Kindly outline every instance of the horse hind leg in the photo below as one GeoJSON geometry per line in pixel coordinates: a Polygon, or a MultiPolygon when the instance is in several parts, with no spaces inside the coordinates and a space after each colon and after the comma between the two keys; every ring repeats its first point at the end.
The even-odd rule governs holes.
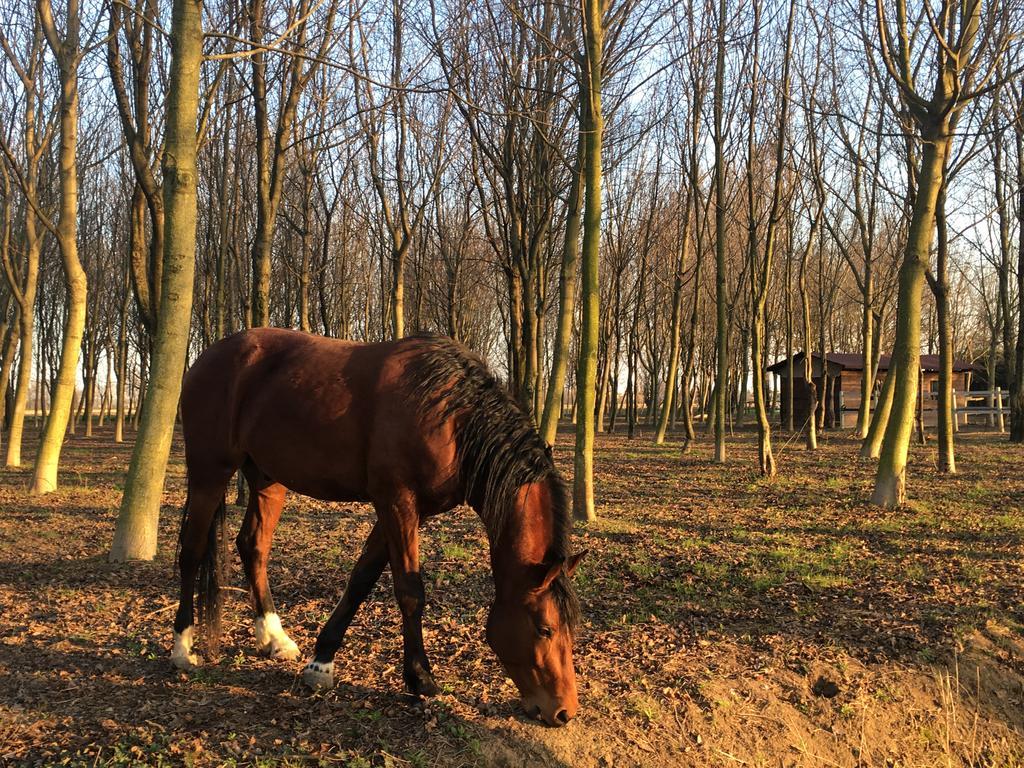
{"type": "Polygon", "coordinates": [[[178,563],[181,582],[178,608],[173,627],[173,644],[170,661],[178,668],[188,670],[201,664],[199,656],[193,652],[195,640],[194,622],[194,598],[196,579],[209,544],[209,534],[219,509],[222,515],[227,479],[222,483],[197,483],[190,480],[188,496],[180,535],[178,563]]]}
{"type": "Polygon", "coordinates": [[[249,463],[244,470],[249,486],[249,496],[245,518],[236,540],[236,544],[251,590],[252,603],[255,613],[255,635],[258,653],[274,659],[292,661],[299,658],[299,648],[283,629],[280,618],[275,609],[267,573],[267,568],[273,535],[279,521],[285,498],[286,490],[284,486],[270,480],[249,463]]]}
{"type": "Polygon", "coordinates": [[[388,554],[381,524],[376,523],[370,533],[359,558],[354,566],[343,596],[322,629],[317,639],[313,657],[303,671],[303,679],[306,685],[314,689],[325,689],[333,687],[334,658],[343,641],[345,633],[358,610],[377,582],[388,561],[388,554]]]}

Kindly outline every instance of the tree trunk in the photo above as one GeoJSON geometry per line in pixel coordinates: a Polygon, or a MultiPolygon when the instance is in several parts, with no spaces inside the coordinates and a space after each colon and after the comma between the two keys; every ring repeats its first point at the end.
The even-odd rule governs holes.
{"type": "Polygon", "coordinates": [[[97,428],[102,428],[110,412],[110,405],[113,383],[114,356],[108,348],[105,355],[107,360],[106,381],[101,398],[97,424],[97,428]]]}
{"type": "MultiPolygon", "coordinates": [[[[276,210],[273,204],[271,138],[267,100],[267,71],[266,52],[258,48],[250,58],[252,73],[252,87],[256,128],[257,217],[251,256],[251,324],[255,327],[268,326],[270,322],[271,247],[276,210]]],[[[253,0],[249,13],[250,33],[254,40],[260,39],[264,22],[264,0],[253,0]]]]}
{"type": "Polygon", "coordinates": [[[162,286],[157,332],[153,348],[150,383],[147,389],[142,420],[131,462],[110,558],[116,562],[134,559],[152,559],[156,551],[157,528],[165,473],[170,450],[187,351],[191,317],[197,217],[197,124],[200,68],[202,60],[202,0],[175,0],[172,13],[171,60],[167,105],[167,124],[163,165],[166,228],[162,286]]]}
{"type": "Polygon", "coordinates": [[[745,406],[749,396],[748,387],[748,379],[750,375],[750,344],[749,339],[751,330],[745,327],[741,330],[740,339],[740,348],[741,358],[739,366],[738,391],[736,398],[734,422],[736,427],[742,429],[745,424],[745,406]]]}
{"type": "MultiPolygon", "coordinates": [[[[773,270],[775,245],[781,217],[781,201],[789,107],[792,30],[795,11],[795,0],[790,0],[786,33],[781,101],[775,151],[775,166],[772,197],[766,232],[764,254],[759,264],[754,257],[756,253],[756,222],[752,196],[750,206],[751,220],[750,231],[752,240],[750,244],[752,293],[751,355],[755,409],[758,431],[759,469],[762,476],[771,477],[776,474],[776,465],[771,444],[771,429],[765,400],[764,361],[763,349],[766,341],[766,302],[773,270]]],[[[754,112],[751,108],[750,151],[753,152],[754,112]]]]}
{"type": "MultiPolygon", "coordinates": [[[[681,346],[682,305],[683,299],[683,274],[689,250],[690,216],[691,200],[688,195],[682,211],[682,231],[680,236],[679,253],[674,276],[672,312],[670,327],[670,349],[665,394],[655,438],[655,444],[663,444],[673,411],[681,346]]],[[[682,387],[685,391],[685,380],[682,387]]]]}
{"type": "Polygon", "coordinates": [[[602,0],[583,0],[584,56],[585,75],[581,100],[585,106],[583,128],[586,134],[585,171],[585,201],[582,246],[582,311],[577,378],[579,413],[577,422],[574,467],[573,512],[577,519],[596,520],[593,481],[594,410],[599,332],[599,283],[598,274],[601,222],[602,145],[603,119],[601,105],[603,38],[602,0]]]}
{"type": "Polygon", "coordinates": [[[392,258],[392,284],[391,307],[392,311],[391,324],[392,339],[401,339],[405,336],[404,307],[404,280],[406,259],[408,244],[404,243],[393,249],[392,258]]]}
{"type": "Polygon", "coordinates": [[[682,449],[683,454],[688,453],[691,443],[696,437],[693,420],[692,405],[692,398],[690,388],[690,383],[693,376],[696,352],[696,331],[700,306],[700,293],[699,286],[702,261],[701,252],[701,245],[698,241],[694,275],[695,288],[693,304],[689,326],[690,330],[690,336],[688,340],[687,351],[680,383],[680,391],[683,421],[684,441],[682,449]]]}
{"type": "Polygon", "coordinates": [[[524,365],[521,386],[518,395],[519,402],[527,414],[535,420],[535,404],[538,373],[536,314],[536,296],[528,273],[521,273],[522,297],[522,340],[523,350],[522,357],[524,365]]]}
{"type": "Polygon", "coordinates": [[[39,10],[48,42],[58,62],[60,78],[59,218],[57,224],[57,238],[67,285],[68,304],[59,366],[42,439],[36,461],[31,493],[44,494],[57,489],[57,472],[64,438],[70,417],[76,386],[76,377],[86,318],[87,278],[78,255],[77,236],[78,183],[76,162],[77,146],[77,125],[79,108],[78,73],[81,52],[79,48],[79,19],[77,13],[69,13],[64,41],[58,38],[49,0],[39,0],[39,10]]]}
{"type": "MultiPolygon", "coordinates": [[[[810,236],[812,239],[803,253],[798,276],[798,281],[801,300],[804,353],[804,378],[808,391],[808,417],[806,425],[806,449],[811,450],[817,450],[818,412],[818,397],[817,388],[813,374],[813,349],[811,341],[811,318],[806,273],[807,262],[817,230],[813,228],[810,236]]],[[[822,371],[827,370],[827,362],[824,353],[821,349],[822,361],[822,371]]],[[[794,380],[790,380],[792,389],[794,380]]]]}
{"type": "MultiPolygon", "coordinates": [[[[2,361],[0,365],[0,430],[7,420],[7,392],[9,387],[10,375],[18,347],[20,335],[20,309],[16,303],[13,316],[2,336],[3,340],[2,361]]],[[[11,303],[9,295],[5,301],[5,314],[11,303]]]]}
{"type": "Polygon", "coordinates": [[[1010,441],[1016,443],[1024,443],[1024,103],[1018,103],[1018,111],[1015,123],[1015,130],[1017,165],[1016,176],[1018,191],[1017,215],[1018,219],[1018,246],[1016,276],[1018,302],[1021,306],[1018,311],[1018,325],[1016,343],[1016,374],[1013,380],[1010,400],[1011,416],[1010,441]]]}
{"type": "Polygon", "coordinates": [[[896,368],[892,408],[884,435],[872,503],[889,508],[901,505],[905,499],[905,472],[918,392],[917,382],[919,373],[921,296],[935,222],[936,205],[948,144],[948,136],[937,128],[934,135],[925,137],[917,189],[903,263],[900,268],[896,332],[892,360],[896,368]]]}
{"type": "Polygon", "coordinates": [[[872,298],[873,294],[873,278],[869,262],[865,268],[862,324],[863,366],[861,382],[861,401],[859,406],[856,427],[856,436],[862,439],[867,436],[870,426],[871,415],[870,404],[870,395],[873,390],[876,373],[873,363],[874,357],[874,350],[873,346],[874,338],[872,298]]]}
{"type": "Polygon", "coordinates": [[[123,304],[117,346],[116,379],[116,403],[115,430],[114,440],[117,444],[123,442],[126,413],[126,389],[128,370],[128,350],[126,320],[126,300],[123,304]]]}
{"type": "Polygon", "coordinates": [[[728,338],[729,334],[726,286],[726,215],[723,120],[724,104],[726,1],[719,0],[717,24],[717,44],[713,106],[714,120],[715,247],[716,263],[716,342],[717,372],[714,393],[714,462],[721,463],[726,462],[726,447],[725,436],[728,401],[728,338]]]}
{"type": "MultiPolygon", "coordinates": [[[[42,236],[38,229],[37,216],[31,204],[25,204],[24,237],[26,255],[24,276],[19,290],[13,291],[20,307],[21,361],[18,370],[10,422],[6,461],[7,467],[20,467],[25,418],[31,384],[32,363],[35,328],[35,309],[40,259],[42,248],[42,236]]],[[[30,88],[28,94],[25,121],[25,147],[29,155],[25,177],[26,188],[25,195],[35,197],[37,193],[38,161],[31,156],[36,150],[34,95],[30,88]]]]}
{"type": "MultiPolygon", "coordinates": [[[[946,184],[942,183],[936,203],[937,259],[935,277],[929,281],[935,298],[938,327],[940,361],[937,422],[938,442],[938,471],[950,474],[956,474],[954,442],[953,357],[952,332],[950,326],[948,272],[947,266],[948,250],[947,225],[945,212],[946,184]]],[[[924,391],[922,391],[922,409],[924,391]]]]}
{"type": "Polygon", "coordinates": [[[310,315],[311,241],[312,172],[306,167],[303,171],[303,197],[302,201],[303,221],[303,227],[300,240],[301,254],[301,265],[299,279],[299,326],[302,331],[307,333],[311,332],[310,315]]]}
{"type": "Polygon", "coordinates": [[[117,388],[116,393],[115,442],[119,443],[123,442],[127,407],[126,398],[126,391],[128,384],[128,330],[129,274],[130,266],[126,265],[124,276],[122,280],[122,294],[119,318],[117,344],[116,372],[117,388]]]}
{"type": "Polygon", "coordinates": [[[20,326],[21,336],[21,362],[18,369],[13,407],[11,415],[6,460],[7,467],[20,467],[25,418],[31,381],[32,364],[35,324],[35,302],[38,280],[39,259],[41,248],[41,239],[36,232],[35,215],[31,210],[31,206],[26,206],[26,244],[27,256],[25,281],[22,293],[20,326]]]}
{"type": "MultiPolygon", "coordinates": [[[[608,348],[610,343],[608,339],[611,330],[606,330],[605,337],[605,352],[603,361],[599,360],[597,371],[598,384],[596,414],[596,431],[600,433],[605,431],[605,415],[608,407],[609,391],[617,387],[617,381],[613,386],[613,380],[610,373],[612,366],[611,352],[608,348]]],[[[600,352],[601,341],[601,334],[599,330],[598,348],[600,352]]],[[[613,393],[610,398],[614,401],[615,396],[613,393]]]]}
{"type": "Polygon", "coordinates": [[[95,402],[95,394],[97,386],[97,353],[95,340],[90,338],[87,342],[84,366],[86,370],[83,395],[84,405],[85,437],[91,437],[93,433],[93,418],[95,402]]]}
{"type": "Polygon", "coordinates": [[[566,226],[559,282],[559,307],[549,384],[546,395],[540,429],[542,437],[551,446],[555,442],[568,361],[575,309],[575,284],[578,267],[578,254],[580,229],[582,174],[585,164],[585,154],[586,146],[585,135],[581,130],[578,144],[576,164],[573,173],[566,209],[566,226]]]}
{"type": "MultiPolygon", "coordinates": [[[[794,314],[792,304],[792,254],[787,252],[786,271],[786,295],[785,299],[786,323],[786,369],[787,385],[784,394],[786,410],[786,418],[784,427],[788,433],[792,433],[795,427],[794,420],[794,392],[795,370],[794,356],[795,352],[794,343],[794,314]]],[[[780,411],[782,405],[780,400],[780,411]]]]}
{"type": "Polygon", "coordinates": [[[893,365],[891,361],[874,409],[867,434],[862,444],[860,454],[861,458],[868,458],[877,459],[880,454],[882,441],[888,422],[892,406],[896,379],[893,365]]]}

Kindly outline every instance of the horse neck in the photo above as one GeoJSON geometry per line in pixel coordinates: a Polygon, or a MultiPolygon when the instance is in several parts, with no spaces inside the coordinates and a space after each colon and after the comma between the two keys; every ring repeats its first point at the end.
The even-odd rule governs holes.
{"type": "Polygon", "coordinates": [[[497,590],[521,588],[531,571],[540,570],[544,564],[549,563],[556,536],[553,497],[548,480],[540,480],[520,487],[516,492],[510,509],[505,519],[504,529],[495,536],[489,536],[491,562],[497,590]]]}

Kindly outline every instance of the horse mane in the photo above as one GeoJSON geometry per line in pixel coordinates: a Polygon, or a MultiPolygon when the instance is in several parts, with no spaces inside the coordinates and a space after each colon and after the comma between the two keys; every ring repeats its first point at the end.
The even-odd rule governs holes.
{"type": "MultiPolygon", "coordinates": [[[[455,419],[456,451],[461,484],[467,500],[471,502],[484,523],[492,547],[498,545],[509,521],[518,489],[525,484],[546,482],[552,501],[553,537],[544,561],[555,562],[568,558],[572,523],[565,484],[553,461],[550,448],[541,437],[534,423],[493,374],[483,360],[464,346],[449,338],[430,335],[416,336],[420,349],[417,359],[422,366],[412,378],[412,395],[421,404],[422,412],[442,422],[448,419],[455,419]]],[[[579,615],[578,601],[567,577],[562,573],[552,583],[551,589],[563,620],[571,629],[576,625],[579,615]]]]}

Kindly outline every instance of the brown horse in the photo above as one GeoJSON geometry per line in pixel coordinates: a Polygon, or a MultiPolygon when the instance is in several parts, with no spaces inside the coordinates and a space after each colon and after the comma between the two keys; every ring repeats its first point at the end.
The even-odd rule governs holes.
{"type": "Polygon", "coordinates": [[[204,615],[211,650],[218,643],[225,490],[234,472],[242,470],[250,489],[248,507],[236,543],[252,592],[258,649],[271,657],[294,661],[300,653],[276,615],[267,577],[269,551],[287,489],[322,500],[373,502],[377,517],[341,599],[319,636],[303,677],[312,688],[333,686],[333,660],[353,616],[389,563],[403,626],[405,684],[414,695],[437,693],[421,635],[424,589],[419,567],[418,528],[426,518],[469,502],[487,529],[496,592],[486,628],[487,640],[520,692],[527,713],[557,727],[575,716],[578,704],[571,646],[579,609],[569,579],[583,554],[568,554],[570,525],[564,488],[548,448],[528,418],[477,357],[448,338],[414,337],[391,343],[361,344],[277,329],[257,329],[236,334],[206,349],[185,377],[181,401],[189,492],[180,533],[181,598],[174,624],[173,662],[184,669],[200,663],[194,652],[193,593],[199,576],[199,612],[204,615]]]}

